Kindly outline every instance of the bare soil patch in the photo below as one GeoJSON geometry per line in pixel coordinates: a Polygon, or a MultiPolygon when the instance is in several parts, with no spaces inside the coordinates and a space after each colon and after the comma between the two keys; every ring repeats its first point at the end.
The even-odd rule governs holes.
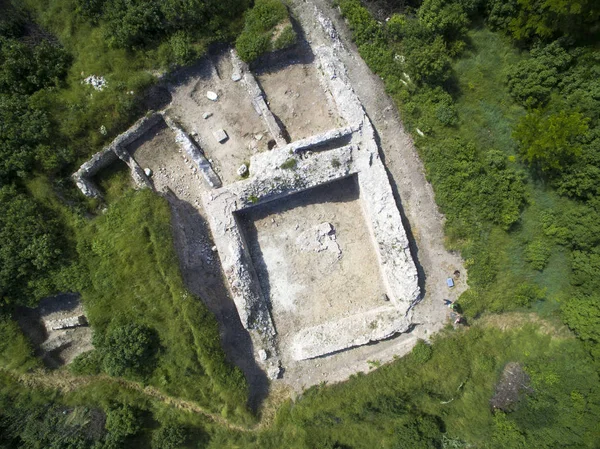
{"type": "Polygon", "coordinates": [[[533,389],[529,386],[530,382],[530,376],[525,372],[520,364],[515,362],[509,362],[503,370],[501,378],[496,386],[495,393],[490,402],[491,410],[500,410],[504,412],[509,412],[514,411],[518,404],[524,393],[532,393],[533,389]]]}
{"type": "Polygon", "coordinates": [[[278,334],[279,346],[284,360],[291,345],[290,340],[299,330],[385,305],[383,285],[376,256],[363,214],[356,180],[352,177],[299,193],[280,201],[276,201],[250,209],[240,214],[251,255],[265,297],[270,301],[271,311],[278,334]]]}
{"type": "Polygon", "coordinates": [[[267,150],[270,138],[265,125],[252,106],[248,93],[240,81],[235,82],[231,79],[232,67],[229,52],[224,51],[204,58],[196,65],[179,73],[174,79],[170,87],[173,100],[168,112],[180,121],[184,127],[194,138],[225,184],[233,182],[238,179],[237,170],[241,164],[247,162],[254,153],[267,150]],[[214,133],[222,128],[227,134],[229,139],[221,144],[216,139],[214,133]],[[207,91],[215,92],[218,96],[217,102],[207,99],[207,91]],[[203,119],[204,113],[211,114],[207,119],[203,119]]]}
{"type": "Polygon", "coordinates": [[[310,47],[300,44],[294,51],[283,53],[278,61],[266,61],[257,71],[257,78],[266,95],[269,107],[274,114],[283,124],[292,141],[309,137],[337,127],[343,126],[343,122],[338,115],[330,95],[323,87],[319,80],[319,74],[310,54],[310,47]]]}

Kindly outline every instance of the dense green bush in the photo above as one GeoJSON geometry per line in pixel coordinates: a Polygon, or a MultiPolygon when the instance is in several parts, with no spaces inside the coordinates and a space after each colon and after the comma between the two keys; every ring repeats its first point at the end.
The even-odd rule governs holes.
{"type": "Polygon", "coordinates": [[[49,144],[51,132],[50,127],[50,121],[46,112],[32,105],[30,100],[27,96],[0,94],[0,181],[5,181],[16,176],[25,177],[34,164],[35,160],[47,151],[45,147],[49,144]]]}
{"type": "Polygon", "coordinates": [[[139,2],[128,0],[108,0],[105,5],[103,17],[106,21],[105,40],[112,46],[131,49],[134,50],[139,49],[156,40],[164,30],[164,24],[162,20],[159,1],[154,0],[139,2]]]}
{"type": "Polygon", "coordinates": [[[412,78],[419,83],[434,85],[443,83],[451,77],[451,61],[448,52],[447,46],[444,40],[441,36],[437,36],[430,42],[425,42],[419,39],[411,37],[407,38],[403,41],[403,47],[406,53],[406,66],[412,78]]]}
{"type": "Polygon", "coordinates": [[[537,110],[523,117],[515,130],[515,137],[519,142],[522,155],[525,161],[531,165],[538,166],[542,171],[550,173],[559,172],[574,161],[582,152],[581,142],[588,129],[589,120],[580,113],[576,112],[563,111],[545,117],[541,111],[537,110]]]}
{"type": "Polygon", "coordinates": [[[34,306],[41,297],[53,293],[54,284],[52,278],[53,272],[61,266],[64,243],[58,221],[52,213],[39,205],[34,200],[10,186],[0,187],[0,308],[10,305],[23,305],[34,306]]]}
{"type": "Polygon", "coordinates": [[[120,439],[136,434],[140,430],[141,424],[138,412],[130,406],[126,405],[113,406],[108,410],[106,418],[106,429],[117,438],[120,439]]]}
{"type": "Polygon", "coordinates": [[[600,8],[597,2],[593,0],[489,0],[488,5],[491,24],[511,34],[516,40],[530,41],[536,38],[549,39],[562,35],[578,38],[593,36],[597,31],[595,27],[600,16],[600,8]]]}
{"type": "Polygon", "coordinates": [[[176,449],[182,446],[186,439],[186,435],[185,431],[181,426],[173,425],[165,425],[154,431],[152,435],[151,445],[152,449],[176,449]]]}
{"type": "Polygon", "coordinates": [[[254,34],[250,33],[242,33],[236,41],[236,49],[241,59],[248,62],[255,60],[261,55],[269,51],[271,42],[271,36],[268,34],[254,34]]]}
{"type": "Polygon", "coordinates": [[[0,93],[14,93],[30,95],[36,91],[44,88],[61,86],[71,62],[71,57],[64,49],[47,41],[43,41],[34,47],[22,43],[15,39],[7,39],[0,36],[0,93]]]}
{"type": "Polygon", "coordinates": [[[280,33],[276,38],[273,44],[273,49],[278,50],[287,48],[295,44],[297,40],[297,36],[296,33],[291,25],[287,25],[280,33]]]}
{"type": "Polygon", "coordinates": [[[418,11],[419,22],[429,31],[433,34],[440,35],[449,41],[461,38],[466,34],[469,23],[469,18],[461,3],[445,0],[424,0],[418,11]]]}
{"type": "Polygon", "coordinates": [[[250,62],[256,59],[262,54],[272,50],[282,49],[295,43],[296,39],[295,33],[292,27],[288,24],[281,30],[277,30],[277,27],[289,20],[287,8],[280,0],[257,0],[253,8],[246,13],[244,29],[236,41],[236,49],[241,59],[247,62],[250,62]]]}
{"type": "Polygon", "coordinates": [[[535,47],[531,52],[530,58],[525,59],[510,69],[507,75],[509,92],[519,102],[527,107],[537,107],[544,106],[549,100],[552,89],[557,86],[561,79],[561,75],[572,61],[572,57],[557,41],[549,45],[535,47]]]}
{"type": "Polygon", "coordinates": [[[94,343],[102,355],[104,371],[113,376],[143,378],[149,375],[155,368],[157,347],[158,343],[156,333],[149,327],[133,323],[119,325],[114,323],[102,337],[95,339],[94,343]]]}

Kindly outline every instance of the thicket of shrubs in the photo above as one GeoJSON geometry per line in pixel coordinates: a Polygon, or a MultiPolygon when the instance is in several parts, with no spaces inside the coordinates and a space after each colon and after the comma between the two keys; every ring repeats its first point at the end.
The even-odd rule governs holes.
{"type": "MultiPolygon", "coordinates": [[[[571,289],[561,294],[578,298],[565,301],[563,318],[577,332],[586,320],[590,320],[586,329],[600,325],[600,302],[591,293],[600,272],[595,264],[598,242],[589,234],[569,231],[592,226],[598,219],[598,191],[600,168],[598,130],[600,54],[594,46],[599,10],[593,2],[581,1],[575,9],[562,9],[549,2],[502,2],[479,0],[425,0],[416,12],[392,15],[386,23],[378,24],[358,0],[342,0],[337,3],[347,19],[361,54],[374,71],[385,79],[387,89],[396,99],[409,128],[420,130],[427,137],[415,139],[436,192],[436,200],[448,218],[446,229],[450,238],[462,251],[470,268],[469,275],[470,290],[463,299],[467,314],[473,316],[488,310],[501,311],[532,303],[544,297],[544,284],[521,289],[519,281],[503,293],[490,295],[502,269],[498,258],[488,246],[497,226],[511,234],[515,228],[526,226],[522,213],[528,202],[533,183],[544,182],[554,187],[558,193],[573,199],[546,211],[542,233],[525,247],[524,256],[534,270],[543,270],[559,244],[567,250],[572,271],[571,289]],[[526,172],[512,162],[513,156],[497,149],[481,147],[479,141],[465,141],[464,125],[459,125],[455,103],[462,93],[456,89],[458,81],[450,68],[451,57],[457,57],[470,45],[467,30],[474,17],[486,18],[492,25],[519,40],[518,45],[527,49],[517,63],[509,67],[504,79],[509,93],[527,112],[513,128],[514,143],[526,172]],[[556,230],[564,219],[571,220],[561,231],[556,230]],[[581,315],[577,314],[575,304],[581,305],[581,315]],[[546,9],[534,9],[534,4],[546,9]]],[[[600,342],[599,338],[584,332],[588,341],[600,342]]]]}

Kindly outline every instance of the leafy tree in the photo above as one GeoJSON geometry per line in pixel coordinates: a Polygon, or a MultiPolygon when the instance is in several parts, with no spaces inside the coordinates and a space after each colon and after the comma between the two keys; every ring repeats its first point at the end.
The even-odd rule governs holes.
{"type": "Polygon", "coordinates": [[[106,429],[116,438],[121,439],[135,434],[140,431],[141,427],[140,419],[135,409],[127,405],[119,405],[109,409],[106,416],[106,429]]]}
{"type": "Polygon", "coordinates": [[[156,351],[157,351],[157,337],[154,331],[149,327],[133,323],[129,323],[121,326],[114,324],[109,328],[105,336],[101,337],[96,341],[103,356],[103,366],[106,372],[113,376],[143,377],[149,374],[154,368],[156,351]]]}
{"type": "Polygon", "coordinates": [[[545,172],[559,171],[565,166],[572,162],[574,158],[581,154],[581,138],[588,130],[588,120],[581,113],[563,111],[545,117],[540,110],[536,110],[523,117],[517,126],[514,136],[519,142],[522,155],[525,161],[532,165],[537,165],[545,172]]]}
{"type": "MultiPolygon", "coordinates": [[[[437,202],[444,210],[449,212],[461,226],[478,226],[485,222],[497,224],[507,229],[518,220],[524,200],[524,183],[521,175],[506,163],[506,157],[496,151],[491,151],[486,161],[479,157],[474,146],[457,139],[449,139],[431,143],[426,149],[428,161],[428,171],[432,181],[444,187],[436,195],[437,202]]],[[[477,263],[485,266],[482,260],[477,263]]]]}
{"type": "Polygon", "coordinates": [[[408,20],[404,14],[393,14],[390,18],[386,23],[386,30],[388,37],[394,40],[399,41],[405,36],[406,32],[407,20],[408,20]]]}
{"type": "Polygon", "coordinates": [[[563,305],[561,309],[564,322],[575,332],[580,339],[596,344],[600,344],[600,298],[595,294],[592,296],[577,296],[570,299],[563,305]]]}
{"type": "Polygon", "coordinates": [[[76,0],[76,10],[77,14],[94,24],[97,24],[102,17],[104,4],[106,3],[106,0],[76,0]]]}
{"type": "Polygon", "coordinates": [[[511,22],[509,28],[515,38],[521,40],[534,37],[549,38],[560,33],[567,35],[581,35],[587,32],[589,26],[593,26],[600,16],[600,8],[596,0],[519,0],[520,12],[511,22]]]}
{"type": "Polygon", "coordinates": [[[426,362],[431,359],[433,351],[430,345],[423,340],[419,339],[411,352],[413,360],[418,364],[422,364],[426,362]]]}
{"type": "Polygon", "coordinates": [[[185,431],[181,426],[175,425],[165,425],[154,431],[152,435],[151,445],[152,449],[175,449],[182,446],[186,439],[186,435],[185,431]]]}
{"type": "Polygon", "coordinates": [[[350,28],[353,33],[353,39],[358,46],[371,42],[379,40],[382,36],[382,32],[381,28],[377,22],[359,0],[351,0],[344,2],[341,6],[342,12],[349,22],[350,28]]]}
{"type": "Polygon", "coordinates": [[[46,113],[42,110],[31,106],[28,98],[24,96],[0,94],[0,180],[5,182],[16,175],[24,177],[26,172],[31,168],[36,156],[46,151],[45,147],[50,135],[50,122],[46,113]]]}
{"type": "Polygon", "coordinates": [[[0,38],[0,93],[6,93],[31,94],[40,89],[60,86],[66,74],[71,62],[70,55],[61,47],[52,44],[44,40],[33,48],[14,39],[0,38]]]}
{"type": "Polygon", "coordinates": [[[269,49],[271,38],[268,34],[259,34],[257,35],[249,33],[242,33],[236,41],[236,49],[241,59],[248,62],[256,59],[261,55],[269,51],[269,49]]]}
{"type": "Polygon", "coordinates": [[[536,46],[531,52],[530,58],[524,59],[509,70],[507,74],[507,79],[509,92],[518,102],[527,107],[539,107],[545,105],[549,99],[552,89],[557,86],[561,79],[561,74],[573,60],[572,56],[562,47],[558,40],[546,46],[536,46]]]}
{"type": "Polygon", "coordinates": [[[4,37],[9,38],[15,38],[21,36],[23,32],[26,20],[25,21],[27,15],[22,7],[15,2],[4,1],[0,3],[0,38],[4,37]]]}
{"type": "Polygon", "coordinates": [[[437,36],[432,42],[428,43],[413,37],[406,38],[403,42],[406,53],[406,63],[410,76],[419,83],[434,84],[441,84],[450,78],[451,74],[451,61],[444,40],[441,36],[437,36]]]}
{"type": "Polygon", "coordinates": [[[279,42],[272,42],[276,26],[288,19],[288,13],[286,8],[280,0],[257,0],[254,6],[246,15],[244,29],[236,41],[236,48],[241,59],[245,61],[250,62],[259,57],[260,55],[273,49],[280,49],[295,42],[295,34],[291,26],[279,42]]]}
{"type": "Polygon", "coordinates": [[[198,55],[197,51],[193,44],[193,39],[191,35],[183,31],[178,31],[169,38],[166,48],[167,53],[166,57],[171,63],[179,66],[183,66],[192,62],[198,55]]]}
{"type": "Polygon", "coordinates": [[[600,15],[600,8],[596,0],[489,0],[490,22],[497,27],[511,34],[516,40],[527,41],[539,38],[546,40],[561,36],[561,35],[577,37],[592,35],[597,32],[596,23],[600,15]]]}
{"type": "Polygon", "coordinates": [[[107,41],[111,46],[133,50],[142,48],[152,41],[154,41],[165,32],[164,23],[160,9],[160,3],[155,0],[138,1],[134,0],[108,0],[104,7],[104,17],[106,20],[106,28],[105,37],[107,41]]]}
{"type": "Polygon", "coordinates": [[[440,425],[434,417],[426,416],[414,417],[404,420],[406,421],[403,425],[396,428],[394,434],[394,440],[392,448],[397,449],[411,448],[420,449],[434,449],[439,446],[439,442],[441,437],[440,425]]]}
{"type": "Polygon", "coordinates": [[[466,34],[469,18],[462,5],[458,2],[446,0],[424,0],[418,11],[419,22],[428,30],[435,35],[442,35],[448,41],[452,41],[466,34]]]}
{"type": "Polygon", "coordinates": [[[545,240],[541,239],[536,239],[528,244],[525,249],[525,260],[531,264],[532,268],[542,271],[546,266],[550,257],[551,253],[551,248],[549,244],[545,240]]]}

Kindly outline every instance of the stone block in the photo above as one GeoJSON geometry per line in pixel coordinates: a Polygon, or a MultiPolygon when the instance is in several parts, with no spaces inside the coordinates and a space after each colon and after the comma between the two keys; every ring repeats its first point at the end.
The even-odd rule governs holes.
{"type": "Polygon", "coordinates": [[[218,130],[213,132],[213,134],[215,138],[219,143],[223,143],[228,140],[228,136],[226,132],[222,129],[220,129],[218,130]]]}

